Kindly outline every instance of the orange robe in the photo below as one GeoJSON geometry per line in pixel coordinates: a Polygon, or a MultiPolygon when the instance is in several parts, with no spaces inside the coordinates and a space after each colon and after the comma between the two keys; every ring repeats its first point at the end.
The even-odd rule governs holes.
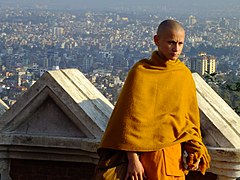
{"type": "MultiPolygon", "coordinates": [[[[139,154],[139,158],[144,168],[145,174],[148,180],[185,180],[184,170],[182,166],[181,149],[181,144],[177,144],[172,146],[161,149],[157,151],[146,152],[139,154]]],[[[95,180],[122,180],[125,178],[128,162],[126,152],[122,151],[107,150],[101,154],[101,158],[97,167],[95,180]]]]}
{"type": "Polygon", "coordinates": [[[184,170],[182,165],[181,150],[181,144],[177,144],[172,146],[164,148],[160,150],[151,152],[145,152],[140,155],[140,160],[144,168],[144,171],[147,177],[147,179],[152,180],[183,180],[185,179],[184,170]]]}
{"type": "Polygon", "coordinates": [[[157,151],[164,148],[178,144],[184,143],[184,147],[188,152],[195,153],[198,158],[201,158],[200,167],[201,172],[204,174],[209,165],[210,158],[206,148],[203,144],[200,129],[200,121],[198,105],[196,95],[196,88],[190,71],[180,60],[163,62],[158,55],[157,51],[154,51],[150,60],[144,59],[135,64],[129,73],[122,90],[117,103],[110,118],[99,148],[98,152],[108,149],[124,151],[147,152],[157,151]]]}

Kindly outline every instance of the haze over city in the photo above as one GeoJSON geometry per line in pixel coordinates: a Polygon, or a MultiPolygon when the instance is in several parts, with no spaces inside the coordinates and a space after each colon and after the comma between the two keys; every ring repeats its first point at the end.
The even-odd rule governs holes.
{"type": "Polygon", "coordinates": [[[88,0],[40,0],[42,1],[34,0],[1,0],[0,3],[1,7],[5,7],[9,6],[16,7],[23,7],[30,8],[42,6],[43,7],[58,9],[68,9],[101,8],[110,8],[131,7],[140,8],[138,7],[155,8],[161,7],[163,6],[167,8],[173,9],[177,8],[182,11],[183,9],[187,11],[201,9],[216,9],[214,10],[221,9],[235,9],[240,7],[240,4],[238,0],[200,0],[202,1],[196,0],[170,0],[166,1],[162,0],[147,0],[149,1],[143,0],[123,0],[119,1],[105,0],[98,1],[88,0]]]}

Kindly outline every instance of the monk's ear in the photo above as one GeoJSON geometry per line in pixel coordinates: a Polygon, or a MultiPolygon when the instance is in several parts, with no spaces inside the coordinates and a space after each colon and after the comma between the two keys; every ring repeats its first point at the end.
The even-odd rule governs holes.
{"type": "Polygon", "coordinates": [[[159,36],[155,35],[154,38],[154,42],[157,47],[159,44],[159,36]]]}

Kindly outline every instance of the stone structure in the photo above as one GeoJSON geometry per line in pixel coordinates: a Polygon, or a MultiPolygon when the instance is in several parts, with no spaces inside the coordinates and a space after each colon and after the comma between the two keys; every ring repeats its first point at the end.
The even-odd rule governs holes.
{"type": "Polygon", "coordinates": [[[240,177],[240,118],[224,100],[197,74],[195,72],[193,75],[196,84],[197,90],[197,94],[199,105],[201,112],[201,124],[203,136],[203,139],[206,145],[208,145],[208,149],[211,155],[212,159],[210,172],[218,175],[218,180],[232,180],[240,177]]]}
{"type": "Polygon", "coordinates": [[[25,180],[42,179],[40,180],[59,178],[57,179],[72,180],[77,178],[84,179],[90,179],[93,173],[95,165],[98,160],[96,149],[105,128],[106,123],[112,111],[113,107],[111,103],[87,80],[81,72],[75,69],[66,69],[46,72],[5,114],[3,114],[0,120],[0,166],[1,180],[10,180],[10,173],[13,180],[21,178],[25,180]],[[44,171],[45,166],[50,169],[44,171]],[[87,171],[86,167],[90,167],[87,171]],[[36,168],[34,171],[32,167],[36,168]]]}
{"type": "MultiPolygon", "coordinates": [[[[0,117],[0,166],[1,180],[20,179],[28,180],[39,179],[43,180],[62,179],[66,180],[81,179],[91,179],[96,164],[98,160],[98,156],[96,152],[99,143],[113,108],[112,104],[87,80],[81,72],[75,69],[60,70],[48,71],[7,111],[0,117]]],[[[240,176],[240,138],[239,134],[240,126],[240,118],[197,74],[193,74],[197,87],[197,92],[201,114],[201,123],[204,141],[207,145],[212,158],[211,168],[209,171],[218,175],[218,179],[235,179],[240,176]]],[[[216,179],[214,175],[209,178],[204,177],[201,179],[216,179]]]]}

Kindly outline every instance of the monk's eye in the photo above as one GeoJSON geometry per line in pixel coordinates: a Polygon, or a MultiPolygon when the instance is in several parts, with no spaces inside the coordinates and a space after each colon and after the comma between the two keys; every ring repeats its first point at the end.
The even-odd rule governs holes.
{"type": "Polygon", "coordinates": [[[177,43],[174,41],[168,41],[168,44],[171,45],[175,45],[177,43]]]}

